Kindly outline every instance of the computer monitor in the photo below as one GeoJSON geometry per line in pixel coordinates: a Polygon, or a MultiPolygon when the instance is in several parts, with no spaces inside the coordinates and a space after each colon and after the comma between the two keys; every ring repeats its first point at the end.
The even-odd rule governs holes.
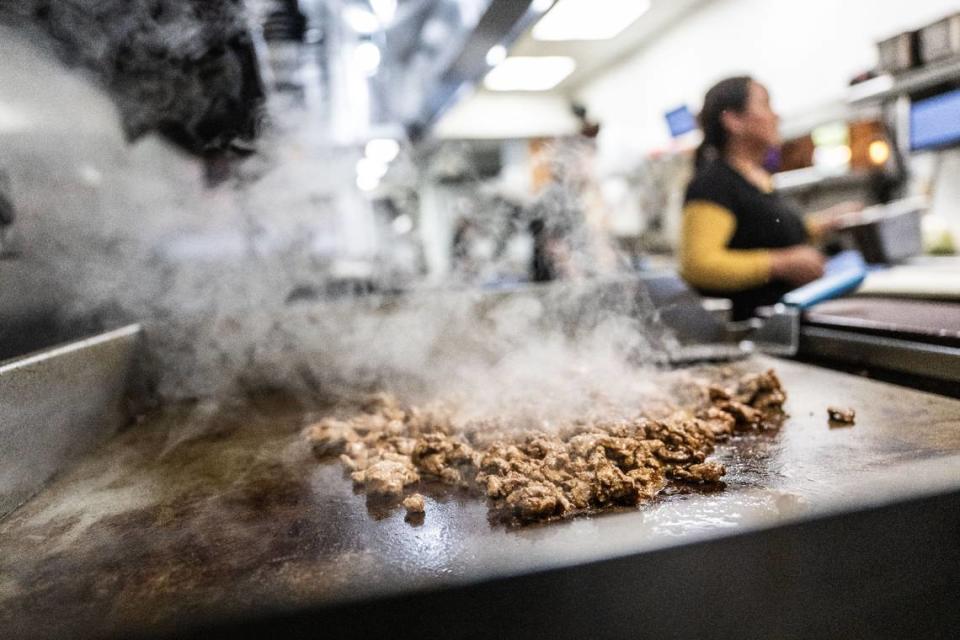
{"type": "Polygon", "coordinates": [[[929,98],[917,101],[911,105],[910,116],[910,138],[911,150],[917,151],[943,148],[960,144],[960,88],[929,98]]]}
{"type": "Polygon", "coordinates": [[[671,135],[674,138],[689,132],[697,128],[696,119],[687,106],[685,105],[669,111],[665,115],[671,135]]]}

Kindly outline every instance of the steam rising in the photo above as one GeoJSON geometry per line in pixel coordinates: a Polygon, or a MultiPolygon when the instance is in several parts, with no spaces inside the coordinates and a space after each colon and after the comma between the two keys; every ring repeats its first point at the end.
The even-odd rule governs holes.
{"type": "Polygon", "coordinates": [[[256,136],[264,95],[248,31],[244,3],[240,0],[19,0],[0,4],[0,23],[6,22],[46,42],[60,59],[91,74],[111,97],[119,112],[125,135],[134,140],[149,132],[160,132],[194,154],[228,149],[235,140],[250,140],[256,136]]]}
{"type": "MultiPolygon", "coordinates": [[[[195,397],[223,398],[251,389],[282,386],[314,398],[385,387],[415,402],[441,397],[457,399],[466,413],[482,417],[537,398],[534,420],[552,420],[565,413],[583,413],[604,397],[612,404],[630,403],[648,388],[636,367],[652,351],[644,330],[653,313],[630,289],[587,280],[551,287],[531,287],[515,293],[414,289],[409,294],[330,299],[321,293],[349,265],[381,265],[368,276],[374,279],[389,277],[389,244],[371,204],[354,189],[353,172],[358,150],[334,148],[322,127],[296,112],[276,115],[281,124],[264,142],[262,156],[246,164],[240,177],[212,190],[204,188],[203,166],[154,136],[128,147],[110,100],[8,29],[0,32],[0,98],[29,113],[32,99],[44,102],[35,126],[5,136],[0,162],[10,173],[22,220],[23,259],[31,265],[30,278],[16,284],[27,288],[42,280],[70,322],[87,322],[94,328],[135,321],[144,323],[149,347],[145,360],[161,400],[195,397]],[[43,92],[16,93],[29,84],[42,86],[43,92]],[[320,292],[299,297],[297,291],[320,292]]],[[[570,248],[578,257],[585,247],[575,243],[570,248]]]]}

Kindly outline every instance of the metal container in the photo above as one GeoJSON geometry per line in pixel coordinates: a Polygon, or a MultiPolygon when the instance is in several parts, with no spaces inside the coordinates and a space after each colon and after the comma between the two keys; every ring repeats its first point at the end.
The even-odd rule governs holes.
{"type": "Polygon", "coordinates": [[[0,518],[17,508],[43,487],[49,479],[114,435],[126,421],[125,395],[130,383],[130,375],[141,333],[139,324],[126,327],[15,359],[0,363],[0,503],[0,518]]]}
{"type": "Polygon", "coordinates": [[[918,44],[920,60],[925,64],[935,61],[960,55],[960,12],[938,21],[918,31],[918,44]]]}
{"type": "Polygon", "coordinates": [[[918,65],[917,32],[911,31],[889,38],[878,43],[879,61],[879,69],[884,72],[896,74],[910,69],[918,65]]]}
{"type": "Polygon", "coordinates": [[[909,203],[881,206],[865,213],[864,221],[844,228],[843,231],[863,255],[866,262],[873,264],[892,264],[920,254],[922,250],[921,217],[922,207],[909,203]]]}

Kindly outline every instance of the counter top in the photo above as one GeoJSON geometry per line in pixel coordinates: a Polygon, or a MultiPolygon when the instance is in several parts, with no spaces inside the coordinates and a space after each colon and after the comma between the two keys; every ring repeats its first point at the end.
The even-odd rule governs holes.
{"type": "Polygon", "coordinates": [[[639,509],[512,531],[489,522],[484,502],[456,492],[427,489],[427,514],[421,525],[407,524],[400,509],[381,510],[353,491],[339,464],[317,464],[298,434],[305,412],[289,399],[264,398],[240,412],[211,404],[173,408],[121,434],[0,524],[0,627],[19,637],[71,637],[181,627],[190,621],[347,601],[431,587],[439,587],[653,551],[906,498],[960,489],[960,402],[797,363],[757,357],[748,366],[777,368],[788,392],[789,418],[780,430],[746,437],[719,449],[716,456],[728,466],[725,490],[664,496],[639,509]],[[857,410],[856,426],[831,429],[825,408],[834,403],[857,410]]]}

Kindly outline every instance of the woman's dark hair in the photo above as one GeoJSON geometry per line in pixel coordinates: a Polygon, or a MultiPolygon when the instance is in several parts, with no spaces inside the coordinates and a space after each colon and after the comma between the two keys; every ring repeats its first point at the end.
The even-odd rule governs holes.
{"type": "Polygon", "coordinates": [[[723,154],[727,144],[728,132],[722,121],[722,114],[726,111],[743,112],[746,108],[750,86],[753,80],[750,76],[737,76],[722,80],[709,89],[705,96],[703,106],[698,119],[703,135],[703,141],[696,151],[695,163],[698,170],[716,157],[723,154]]]}

